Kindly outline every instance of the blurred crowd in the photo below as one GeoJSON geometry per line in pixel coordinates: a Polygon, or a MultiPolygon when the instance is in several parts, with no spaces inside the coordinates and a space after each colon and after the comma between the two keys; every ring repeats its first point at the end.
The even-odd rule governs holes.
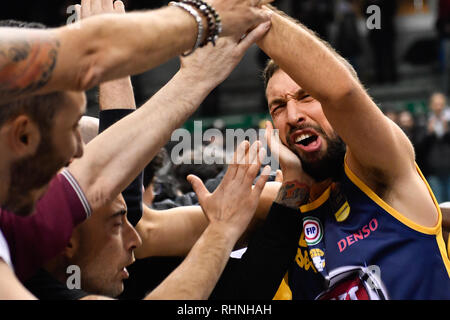
{"type": "Polygon", "coordinates": [[[400,110],[386,109],[385,114],[393,121],[398,124],[407,135],[415,147],[416,157],[416,161],[426,178],[438,202],[450,201],[450,133],[449,129],[450,119],[450,109],[448,105],[446,95],[440,92],[436,92],[431,95],[428,104],[429,114],[415,115],[408,109],[400,110]]]}

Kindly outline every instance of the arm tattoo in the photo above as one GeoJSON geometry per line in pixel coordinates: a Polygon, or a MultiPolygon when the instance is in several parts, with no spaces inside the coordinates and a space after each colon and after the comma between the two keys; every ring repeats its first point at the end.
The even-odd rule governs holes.
{"type": "Polygon", "coordinates": [[[297,209],[303,204],[307,203],[309,198],[310,188],[306,184],[300,183],[297,181],[290,181],[283,184],[279,191],[275,200],[276,203],[292,208],[297,209]]]}
{"type": "Polygon", "coordinates": [[[46,85],[50,80],[56,65],[60,44],[58,40],[54,39],[33,38],[32,40],[28,39],[17,41],[0,41],[0,100],[6,99],[10,99],[33,93],[46,85]]]}

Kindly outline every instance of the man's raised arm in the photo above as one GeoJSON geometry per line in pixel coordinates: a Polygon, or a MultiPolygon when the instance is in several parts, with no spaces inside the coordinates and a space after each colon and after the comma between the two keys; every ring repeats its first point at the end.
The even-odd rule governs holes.
{"type": "Polygon", "coordinates": [[[251,32],[244,40],[238,43],[229,39],[220,39],[215,49],[211,46],[201,49],[191,57],[182,61],[182,65],[178,73],[157,93],[143,106],[106,130],[88,144],[83,157],[72,162],[68,170],[76,177],[93,210],[112,200],[143,170],[146,165],[169,139],[174,130],[184,123],[206,97],[212,89],[224,80],[235,67],[251,44],[267,32],[271,24],[262,24],[251,32]],[[211,59],[221,59],[222,63],[209,68],[205,68],[211,59]]]}
{"type": "Polygon", "coordinates": [[[258,43],[265,52],[305,91],[321,103],[325,115],[333,128],[351,149],[351,153],[362,166],[378,169],[395,177],[414,167],[414,153],[412,147],[407,138],[400,129],[387,120],[369,96],[346,61],[335,52],[328,44],[317,37],[314,33],[291,18],[277,12],[272,17],[273,26],[268,34],[258,43]]]}
{"type": "MultiPolygon", "coordinates": [[[[192,48],[197,39],[197,22],[187,11],[177,7],[165,7],[161,9],[120,15],[107,14],[86,19],[69,26],[46,30],[33,30],[10,28],[0,28],[0,99],[2,103],[34,93],[45,93],[61,90],[86,90],[102,82],[142,72],[154,67],[192,48]]],[[[253,6],[249,0],[212,0],[208,2],[216,9],[222,20],[223,28],[222,36],[240,36],[253,26],[269,19],[268,15],[260,9],[253,6]]],[[[83,7],[91,7],[91,0],[83,0],[83,7]]],[[[123,5],[120,1],[116,1],[116,5],[123,5]]],[[[203,20],[206,29],[206,19],[203,20]]]]}
{"type": "Polygon", "coordinates": [[[406,213],[410,219],[424,226],[435,226],[437,214],[426,187],[416,170],[413,146],[402,130],[385,116],[368,95],[350,65],[326,43],[318,38],[315,34],[299,23],[279,12],[272,14],[272,29],[258,44],[304,91],[320,102],[325,116],[332,128],[343,140],[347,146],[347,164],[356,175],[373,190],[378,190],[381,197],[385,196],[384,192],[396,193],[395,201],[388,204],[406,213]],[[415,211],[407,207],[413,203],[418,205],[415,211]],[[421,194],[421,199],[413,198],[415,194],[421,194]]]}

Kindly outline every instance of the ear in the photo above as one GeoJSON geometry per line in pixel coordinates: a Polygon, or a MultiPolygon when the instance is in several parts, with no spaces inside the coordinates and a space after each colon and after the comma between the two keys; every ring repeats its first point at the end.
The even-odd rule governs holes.
{"type": "Polygon", "coordinates": [[[32,155],[35,153],[39,145],[41,138],[40,130],[36,123],[30,119],[27,115],[20,115],[8,124],[9,128],[8,133],[8,137],[7,141],[11,149],[15,154],[16,156],[21,157],[32,155]]]}
{"type": "Polygon", "coordinates": [[[68,260],[72,260],[74,257],[79,247],[79,238],[80,238],[79,234],[78,229],[75,229],[70,239],[63,252],[63,254],[68,260]]]}

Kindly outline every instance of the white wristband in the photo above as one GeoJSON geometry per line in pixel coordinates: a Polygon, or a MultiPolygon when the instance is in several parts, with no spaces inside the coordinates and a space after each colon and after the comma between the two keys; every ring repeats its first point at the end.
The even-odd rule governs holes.
{"type": "Polygon", "coordinates": [[[198,32],[196,42],[194,46],[191,50],[191,51],[182,54],[183,57],[187,56],[191,54],[199,47],[200,47],[204,34],[204,28],[201,16],[200,15],[194,8],[193,6],[183,3],[171,1],[168,6],[175,6],[183,9],[192,15],[195,19],[197,23],[198,28],[198,32]]]}

